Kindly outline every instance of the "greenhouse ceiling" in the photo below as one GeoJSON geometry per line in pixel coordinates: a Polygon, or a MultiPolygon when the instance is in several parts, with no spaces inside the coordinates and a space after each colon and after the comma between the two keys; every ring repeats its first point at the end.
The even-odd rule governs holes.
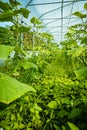
{"type": "MultiPolygon", "coordinates": [[[[30,10],[31,12],[28,20],[23,19],[24,21],[24,23],[29,24],[29,19],[30,19],[33,17],[36,17],[40,19],[43,23],[44,28],[40,31],[51,33],[54,37],[54,40],[57,42],[59,42],[63,40],[64,38],[64,36],[68,30],[68,28],[72,25],[79,23],[81,23],[81,19],[80,19],[72,14],[77,11],[82,11],[80,12],[85,13],[85,11],[83,7],[85,2],[86,4],[87,0],[17,0],[22,3],[24,7],[30,10]]],[[[5,0],[3,1],[7,1],[9,0],[5,0]]]]}

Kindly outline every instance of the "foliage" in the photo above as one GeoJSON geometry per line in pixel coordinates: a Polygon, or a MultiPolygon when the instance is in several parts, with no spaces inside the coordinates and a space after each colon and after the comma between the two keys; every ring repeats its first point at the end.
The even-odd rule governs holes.
{"type": "MultiPolygon", "coordinates": [[[[26,28],[18,23],[17,22],[7,29],[8,28],[3,28],[0,34],[1,36],[0,46],[1,48],[0,55],[0,59],[5,61],[0,66],[0,88],[3,92],[0,98],[1,103],[0,104],[0,127],[6,130],[47,130],[87,130],[87,117],[86,119],[87,113],[87,73],[86,75],[87,67],[87,42],[86,40],[87,34],[86,30],[87,24],[84,17],[84,23],[74,25],[69,28],[69,32],[65,36],[65,40],[61,42],[61,48],[58,48],[58,44],[52,43],[53,36],[49,34],[45,33],[39,33],[36,31],[38,35],[37,36],[38,42],[41,44],[38,44],[32,48],[29,46],[24,46],[20,41],[21,39],[14,36],[19,34],[25,30],[29,32],[26,28]],[[17,38],[17,43],[10,40],[9,44],[3,43],[4,37],[8,41],[6,33],[9,29],[9,33],[13,40],[17,38]],[[12,101],[8,101],[8,105],[4,104],[7,92],[9,92],[8,98],[9,96],[12,101]],[[21,30],[17,30],[17,27],[23,27],[23,31],[21,30]],[[24,90],[27,91],[27,87],[30,92],[25,93],[24,90]],[[15,98],[13,100],[13,93],[15,94],[15,98]],[[22,96],[19,99],[18,96],[22,96]],[[8,89],[7,91],[6,86],[8,89]]],[[[10,1],[10,5],[7,3],[3,3],[7,10],[11,8],[15,10],[14,0],[10,1]]],[[[79,13],[73,13],[80,18],[83,19],[83,14],[79,13]]],[[[38,22],[36,18],[33,18],[33,22],[38,22]]],[[[21,5],[17,1],[16,6],[21,5]]],[[[84,7],[86,9],[87,4],[85,4],[84,7]]],[[[13,12],[11,17],[13,19],[13,12]]],[[[0,8],[4,11],[5,9],[0,8]]],[[[7,22],[7,18],[6,19],[7,22]]]]}
{"type": "Polygon", "coordinates": [[[13,48],[12,46],[0,45],[0,59],[2,60],[6,60],[10,54],[12,52],[13,48]]]}
{"type": "Polygon", "coordinates": [[[42,28],[42,24],[41,26],[42,23],[38,18],[32,17],[30,21],[33,25],[34,27],[38,29],[38,28],[42,28]]]}
{"type": "Polygon", "coordinates": [[[19,82],[16,80],[2,73],[0,73],[0,86],[1,84],[0,89],[0,93],[1,91],[0,98],[0,102],[2,102],[8,104],[14,100],[18,98],[26,92],[29,91],[35,91],[32,87],[19,82]]]}
{"type": "Polygon", "coordinates": [[[78,12],[73,13],[73,15],[78,16],[80,18],[86,18],[86,14],[83,14],[77,11],[78,12]]]}

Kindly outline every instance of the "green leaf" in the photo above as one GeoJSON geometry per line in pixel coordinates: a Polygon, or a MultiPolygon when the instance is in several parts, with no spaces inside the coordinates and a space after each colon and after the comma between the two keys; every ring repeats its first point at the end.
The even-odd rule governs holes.
{"type": "Polygon", "coordinates": [[[52,109],[56,109],[57,107],[57,102],[56,101],[53,101],[49,102],[47,106],[52,109]]]}
{"type": "Polygon", "coordinates": [[[84,4],[84,9],[87,9],[87,3],[84,4]]]}
{"type": "Polygon", "coordinates": [[[83,67],[74,71],[76,76],[78,77],[76,78],[82,79],[87,78],[87,67],[83,67]]]}
{"type": "Polygon", "coordinates": [[[66,130],[65,126],[63,124],[62,126],[62,130],[66,130]]]}
{"type": "Polygon", "coordinates": [[[32,128],[28,128],[25,130],[34,130],[32,128]]]}
{"type": "Polygon", "coordinates": [[[14,49],[14,52],[15,50],[18,54],[22,54],[22,55],[26,56],[26,55],[23,49],[18,46],[17,45],[14,49]]]}
{"type": "Polygon", "coordinates": [[[30,29],[30,27],[22,26],[21,26],[18,28],[19,32],[28,32],[30,29]]]}
{"type": "Polygon", "coordinates": [[[81,40],[81,44],[86,44],[87,46],[87,37],[83,37],[81,40]]]}
{"type": "Polygon", "coordinates": [[[21,14],[26,18],[28,18],[30,11],[24,8],[19,8],[21,9],[17,11],[21,14]]]}
{"type": "Polygon", "coordinates": [[[71,119],[69,118],[74,118],[79,116],[80,115],[82,110],[77,108],[73,109],[72,109],[71,113],[70,113],[68,118],[71,119]]]}
{"type": "Polygon", "coordinates": [[[16,120],[16,118],[14,114],[11,114],[11,121],[16,120]]]}
{"type": "Polygon", "coordinates": [[[38,70],[38,66],[35,64],[31,62],[27,61],[23,61],[21,64],[21,65],[24,69],[28,69],[33,68],[37,70],[38,70]]]}
{"type": "Polygon", "coordinates": [[[67,122],[67,123],[71,130],[79,130],[79,128],[74,124],[70,122],[67,122]]]}
{"type": "Polygon", "coordinates": [[[18,128],[23,129],[25,128],[25,125],[21,123],[20,123],[18,128]]]}
{"type": "Polygon", "coordinates": [[[77,11],[74,13],[72,14],[80,18],[86,18],[86,14],[81,14],[83,13],[77,11]]]}
{"type": "Polygon", "coordinates": [[[60,130],[62,129],[58,126],[54,124],[53,127],[54,125],[55,130],[60,130]]]}
{"type": "Polygon", "coordinates": [[[10,12],[5,11],[1,14],[0,15],[0,22],[8,21],[12,22],[13,20],[13,16],[14,16],[13,12],[9,11],[10,12]]]}
{"type": "Polygon", "coordinates": [[[35,91],[32,87],[20,82],[15,79],[8,76],[6,74],[0,73],[0,102],[2,102],[8,104],[13,101],[15,100],[24,94],[29,91],[31,91],[35,92],[35,91]]]}
{"type": "Polygon", "coordinates": [[[4,2],[0,1],[0,9],[5,10],[10,10],[11,8],[9,4],[4,2]]]}
{"type": "Polygon", "coordinates": [[[34,105],[30,107],[30,109],[31,113],[38,112],[42,111],[42,109],[36,102],[34,105]]]}
{"type": "Polygon", "coordinates": [[[34,17],[32,17],[30,21],[31,23],[40,25],[41,23],[41,22],[38,18],[34,17]]]}
{"type": "Polygon", "coordinates": [[[77,47],[79,48],[75,48],[71,50],[69,50],[68,49],[67,54],[73,56],[71,57],[75,58],[83,54],[85,50],[85,47],[81,46],[77,47]]]}
{"type": "Polygon", "coordinates": [[[58,114],[59,117],[62,118],[67,115],[67,111],[63,109],[59,111],[58,114]]]}
{"type": "Polygon", "coordinates": [[[0,21],[3,21],[1,22],[6,21],[11,21],[12,23],[13,19],[13,16],[17,16],[19,13],[20,12],[9,10],[8,11],[4,11],[1,15],[0,13],[0,21]]]}
{"type": "Polygon", "coordinates": [[[30,26],[26,27],[26,26],[12,25],[10,28],[11,31],[20,33],[21,32],[28,32],[30,30],[30,26]]]}
{"type": "Polygon", "coordinates": [[[6,60],[12,51],[14,47],[5,45],[0,45],[0,59],[2,60],[6,60]]]}
{"type": "Polygon", "coordinates": [[[12,7],[16,7],[17,5],[21,5],[21,3],[15,0],[9,0],[9,2],[12,7]]]}
{"type": "MultiPolygon", "coordinates": [[[[2,39],[6,37],[6,39],[9,31],[6,27],[1,27],[0,25],[0,38],[2,38],[2,39]]],[[[5,38],[4,40],[6,40],[5,38]]],[[[8,35],[8,37],[9,37],[9,36],[8,35]]]]}
{"type": "Polygon", "coordinates": [[[13,10],[15,11],[10,10],[6,11],[6,10],[2,13],[0,15],[0,21],[2,22],[7,21],[11,21],[12,23],[13,19],[13,16],[18,16],[18,14],[20,14],[24,16],[26,18],[28,18],[29,11],[28,10],[24,8],[20,8],[19,10],[13,10]]]}
{"type": "Polygon", "coordinates": [[[14,122],[14,127],[12,128],[17,129],[18,129],[19,125],[18,122],[14,122]]]}
{"type": "Polygon", "coordinates": [[[23,119],[21,115],[19,114],[21,113],[17,113],[17,117],[19,121],[23,121],[23,119]]]}
{"type": "Polygon", "coordinates": [[[37,103],[36,104],[35,103],[33,107],[35,111],[42,111],[42,109],[37,103]]]}

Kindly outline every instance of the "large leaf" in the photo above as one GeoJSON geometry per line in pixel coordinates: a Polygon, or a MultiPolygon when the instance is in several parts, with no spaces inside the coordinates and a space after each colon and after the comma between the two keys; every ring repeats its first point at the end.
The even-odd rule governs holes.
{"type": "Polygon", "coordinates": [[[2,45],[0,45],[0,60],[6,60],[10,54],[12,52],[13,48],[12,46],[2,45]]]}
{"type": "Polygon", "coordinates": [[[79,128],[74,124],[70,122],[67,122],[69,127],[70,127],[71,130],[79,130],[79,128]]]}
{"type": "Polygon", "coordinates": [[[13,101],[20,97],[21,96],[25,93],[29,91],[31,91],[35,92],[35,91],[32,87],[20,82],[15,79],[8,76],[6,74],[0,73],[0,102],[2,102],[8,104],[13,101]]]}

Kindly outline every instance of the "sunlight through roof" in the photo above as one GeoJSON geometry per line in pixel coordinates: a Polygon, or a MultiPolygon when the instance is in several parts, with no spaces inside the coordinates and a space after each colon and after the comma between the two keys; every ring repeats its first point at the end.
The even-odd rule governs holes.
{"type": "MultiPolygon", "coordinates": [[[[81,19],[77,18],[76,16],[72,15],[75,11],[80,11],[84,13],[85,13],[83,7],[85,2],[86,4],[87,0],[42,0],[44,1],[40,0],[17,0],[20,1],[23,5],[23,6],[30,10],[31,12],[29,16],[29,19],[27,20],[24,19],[25,22],[28,23],[29,23],[29,20],[33,17],[37,17],[43,22],[44,28],[40,31],[46,31],[50,33],[54,36],[55,41],[58,42],[62,41],[64,38],[65,33],[69,30],[68,29],[70,26],[81,22],[81,19]]],[[[8,1],[6,0],[5,0],[3,1],[8,1]]]]}

